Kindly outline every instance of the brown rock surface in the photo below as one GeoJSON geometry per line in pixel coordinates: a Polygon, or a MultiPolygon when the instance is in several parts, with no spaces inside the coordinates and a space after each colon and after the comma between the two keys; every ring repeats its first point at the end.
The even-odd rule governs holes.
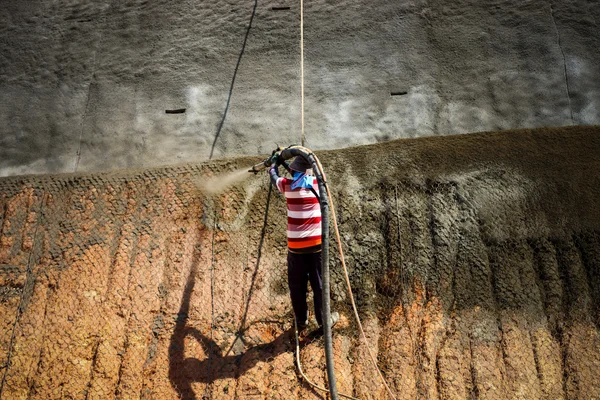
{"type": "MultiPolygon", "coordinates": [[[[282,196],[270,191],[265,175],[250,176],[219,194],[207,193],[204,183],[255,163],[257,158],[241,158],[206,164],[92,175],[30,176],[0,179],[0,399],[129,399],[326,398],[300,380],[294,364],[294,338],[290,330],[291,312],[286,285],[285,206],[282,196]]],[[[351,279],[366,332],[386,379],[400,399],[600,399],[600,207],[600,129],[595,127],[514,131],[408,140],[320,153],[336,204],[351,279]]],[[[387,399],[356,330],[337,255],[332,257],[332,306],[343,315],[333,338],[339,392],[367,399],[387,399]]],[[[300,357],[305,374],[318,385],[327,385],[322,340],[308,336],[302,340],[300,357]]]]}

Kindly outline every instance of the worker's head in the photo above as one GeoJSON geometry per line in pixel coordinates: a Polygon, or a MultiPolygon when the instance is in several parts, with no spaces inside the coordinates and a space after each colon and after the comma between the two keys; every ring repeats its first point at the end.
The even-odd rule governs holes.
{"type": "Polygon", "coordinates": [[[296,156],[293,162],[289,166],[292,171],[295,172],[308,173],[306,174],[312,175],[312,173],[311,164],[301,156],[296,156]]]}

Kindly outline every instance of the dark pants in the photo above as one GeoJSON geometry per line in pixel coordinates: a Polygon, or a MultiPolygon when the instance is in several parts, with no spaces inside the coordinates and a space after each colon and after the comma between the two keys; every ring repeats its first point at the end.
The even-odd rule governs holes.
{"type": "Polygon", "coordinates": [[[293,309],[298,324],[304,324],[308,316],[308,310],[306,298],[307,292],[307,285],[309,280],[313,291],[315,315],[318,325],[322,326],[322,289],[321,266],[321,252],[304,254],[299,254],[288,252],[288,281],[293,309]]]}

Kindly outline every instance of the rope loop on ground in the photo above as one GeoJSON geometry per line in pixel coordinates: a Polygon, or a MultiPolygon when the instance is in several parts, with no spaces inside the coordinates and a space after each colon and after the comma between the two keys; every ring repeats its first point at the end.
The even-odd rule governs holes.
{"type": "MultiPolygon", "coordinates": [[[[329,393],[329,390],[312,382],[304,373],[302,369],[300,358],[300,353],[299,336],[296,322],[294,317],[294,327],[296,347],[296,359],[295,357],[297,367],[300,374],[305,381],[310,385],[315,388],[324,392],[329,393]]],[[[337,394],[340,396],[352,400],[360,400],[360,399],[347,395],[340,393],[337,394]]]]}

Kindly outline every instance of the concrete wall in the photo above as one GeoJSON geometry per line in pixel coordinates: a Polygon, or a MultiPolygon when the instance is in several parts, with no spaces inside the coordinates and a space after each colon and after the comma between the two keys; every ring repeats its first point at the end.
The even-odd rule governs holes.
{"type": "MultiPolygon", "coordinates": [[[[163,165],[239,155],[267,154],[276,144],[300,143],[299,50],[299,3],[287,1],[199,1],[133,0],[111,1],[67,0],[35,1],[2,3],[0,10],[0,176],[30,173],[88,171],[163,165]],[[185,114],[165,114],[166,109],[187,108],[185,114]],[[273,6],[290,6],[289,11],[272,11],[273,6]]],[[[306,100],[306,145],[315,149],[334,148],[399,138],[528,127],[600,124],[600,4],[585,0],[551,1],[461,0],[456,1],[314,0],[305,2],[306,100]],[[391,91],[407,91],[405,96],[390,96],[391,91]]]]}

